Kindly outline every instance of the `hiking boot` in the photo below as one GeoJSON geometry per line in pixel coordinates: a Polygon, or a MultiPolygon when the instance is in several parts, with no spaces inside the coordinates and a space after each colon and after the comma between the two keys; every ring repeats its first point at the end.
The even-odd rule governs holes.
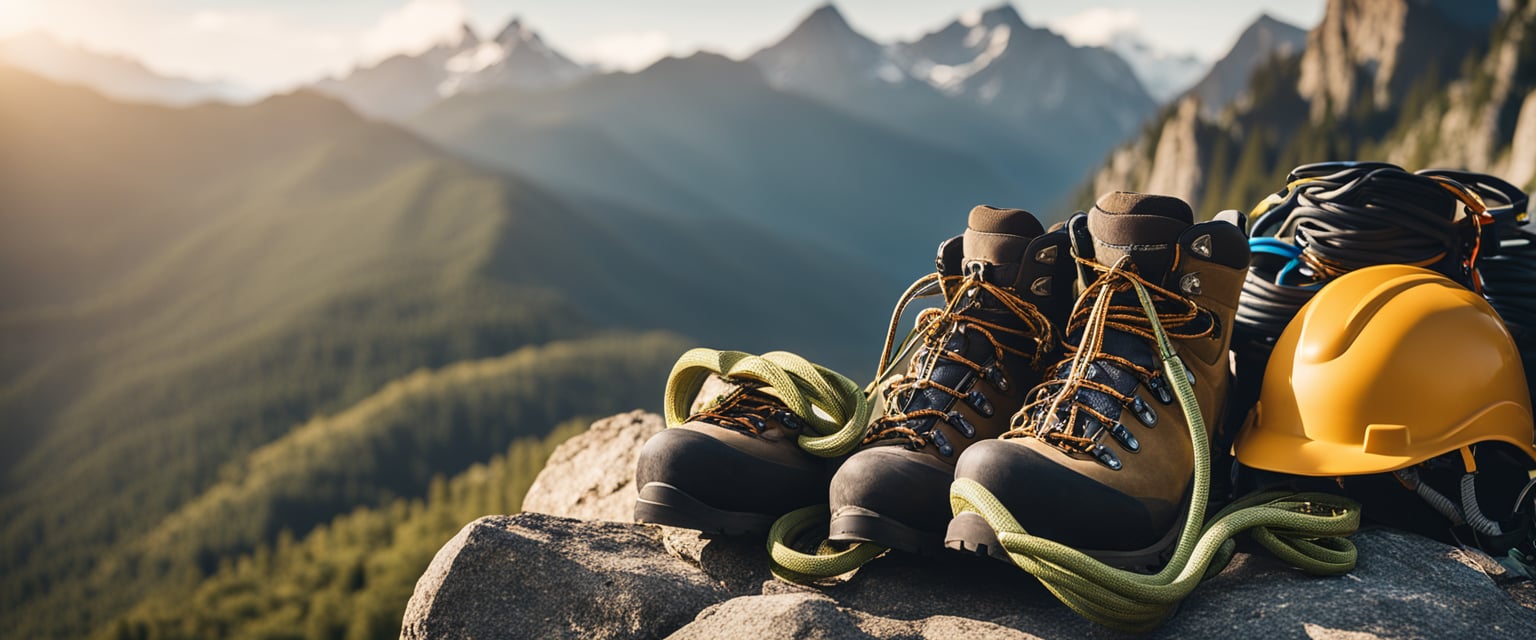
{"type": "Polygon", "coordinates": [[[679,425],[651,436],[638,455],[636,478],[639,489],[634,521],[696,530],[721,536],[765,533],[776,519],[792,510],[825,502],[829,471],[826,459],[810,454],[797,443],[798,437],[810,427],[767,387],[757,381],[727,379],[731,384],[721,397],[679,425]]]}
{"type": "MultiPolygon", "coordinates": [[[[945,298],[945,307],[925,310],[918,318],[917,327],[896,364],[885,371],[873,398],[874,416],[864,444],[834,474],[830,489],[831,541],[866,541],[904,551],[937,551],[951,513],[947,495],[957,457],[972,443],[1000,435],[1009,428],[1009,417],[1022,405],[1027,391],[1041,377],[1037,368],[1053,362],[1059,340],[1056,327],[1065,319],[1072,297],[1073,267],[1065,231],[1046,232],[1029,212],[979,206],[971,211],[966,232],[941,244],[936,272],[918,283],[937,283],[945,298]]],[[[897,316],[916,289],[916,284],[898,306],[897,316]]]]}
{"type": "MultiPolygon", "coordinates": [[[[1076,255],[1089,263],[1079,269],[1084,288],[1067,324],[1063,357],[1014,418],[1015,428],[998,440],[976,444],[959,462],[954,477],[974,481],[993,494],[1030,534],[1074,547],[1115,567],[1154,572],[1171,556],[1186,515],[1195,463],[1188,423],[1163,368],[1152,329],[1130,280],[1140,279],[1147,287],[1173,350],[1184,363],[1208,434],[1220,422],[1230,383],[1228,347],[1233,319],[1250,255],[1240,214],[1194,225],[1189,205],[1174,197],[1118,192],[1102,196],[1090,212],[1074,217],[1068,225],[1076,255]]],[[[982,553],[1011,562],[986,519],[967,510],[954,518],[946,535],[946,547],[982,553]]]]}

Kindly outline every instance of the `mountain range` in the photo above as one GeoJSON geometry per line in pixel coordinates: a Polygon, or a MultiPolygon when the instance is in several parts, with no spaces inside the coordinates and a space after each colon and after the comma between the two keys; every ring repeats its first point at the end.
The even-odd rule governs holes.
{"type": "MultiPolygon", "coordinates": [[[[284,527],[297,534],[353,506],[423,492],[433,473],[455,473],[518,433],[536,435],[571,417],[653,405],[670,361],[692,341],[752,350],[794,348],[848,372],[873,362],[887,305],[902,285],[841,254],[813,251],[760,225],[720,215],[704,226],[589,197],[568,198],[526,180],[464,161],[395,126],[367,121],[334,100],[302,91],[249,106],[206,105],[185,109],[114,103],[96,94],[0,66],[0,195],[0,413],[8,417],[0,438],[1,625],[13,637],[84,634],[143,591],[204,570],[284,527]],[[494,393],[505,408],[468,410],[460,399],[327,462],[353,475],[330,495],[284,482],[257,486],[240,518],[177,516],[225,479],[275,471],[270,465],[239,466],[310,419],[345,411],[397,380],[409,391],[411,372],[537,347],[551,351],[520,360],[515,387],[544,390],[535,398],[494,393]],[[144,537],[166,518],[206,535],[144,555],[144,537]],[[824,273],[838,273],[866,287],[807,287],[824,273]],[[418,453],[439,447],[439,457],[400,454],[403,436],[418,453]],[[647,328],[666,328],[690,338],[637,334],[647,328]],[[478,432],[486,447],[463,440],[478,432]]],[[[931,261],[932,246],[908,259],[919,272],[931,261]]]]}
{"type": "Polygon", "coordinates": [[[210,101],[247,102],[260,97],[255,91],[229,82],[196,80],[160,74],[147,68],[140,62],[121,56],[99,53],[64,43],[42,32],[29,32],[0,40],[0,63],[12,65],[65,84],[85,86],[118,100],[176,105],[187,105],[210,101]]]}
{"type": "MultiPolygon", "coordinates": [[[[855,377],[868,377],[891,303],[910,279],[930,270],[937,243],[962,229],[966,210],[979,202],[1028,205],[1049,222],[1090,198],[1080,191],[1127,187],[1189,195],[1202,211],[1246,205],[1300,159],[1363,155],[1420,165],[1435,161],[1502,172],[1530,186],[1536,172],[1531,46],[1536,18],[1528,1],[1498,19],[1492,28],[1428,0],[1331,0],[1324,22],[1304,38],[1277,21],[1261,19],[1202,81],[1162,108],[1129,63],[1106,48],[1075,47],[1004,6],[964,17],[907,43],[879,43],[858,34],[835,8],[818,8],[781,40],[739,61],[708,53],[665,59],[634,73],[592,71],[561,57],[521,22],[486,41],[467,33],[437,50],[383,61],[335,80],[356,90],[341,100],[319,86],[250,103],[173,107],[112,98],[74,84],[0,64],[0,637],[197,637],[236,634],[396,637],[401,594],[456,523],[507,501],[491,502],[481,463],[504,451],[548,451],[537,443],[560,424],[635,407],[654,407],[672,359],[690,345],[799,352],[855,377]],[[1055,137],[1096,123],[1128,128],[1091,186],[1070,191],[1086,170],[1104,160],[1055,137]],[[403,88],[430,96],[419,107],[380,114],[358,104],[403,88]],[[190,602],[222,602],[219,613],[178,611],[190,602]],[[267,582],[278,566],[303,575],[291,582],[267,582]],[[327,584],[323,600],[293,586],[327,584]],[[1418,45],[1454,30],[1453,44],[1418,45]]],[[[495,479],[525,476],[532,462],[497,462],[495,479]]]]}
{"type": "Polygon", "coordinates": [[[564,85],[589,73],[587,69],[546,45],[540,36],[517,19],[513,19],[493,39],[482,41],[468,25],[462,26],[455,40],[438,44],[417,55],[397,54],[368,67],[359,67],[344,76],[325,79],[313,85],[316,90],[342,100],[364,115],[385,120],[399,120],[418,113],[442,98],[461,93],[505,88],[520,89],[540,89],[564,85]]]}

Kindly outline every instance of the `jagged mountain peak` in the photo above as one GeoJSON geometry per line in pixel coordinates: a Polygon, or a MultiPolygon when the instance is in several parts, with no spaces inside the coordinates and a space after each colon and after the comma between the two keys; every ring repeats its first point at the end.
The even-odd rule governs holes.
{"type": "Polygon", "coordinates": [[[1256,69],[1277,58],[1299,55],[1307,45],[1307,31],[1263,12],[1241,33],[1227,53],[1213,64],[1202,79],[1187,92],[1198,97],[1202,115],[1212,119],[1234,102],[1245,99],[1250,79],[1256,69]]]}
{"type": "Polygon", "coordinates": [[[1275,17],[1267,11],[1262,11],[1256,19],[1251,23],[1247,29],[1250,30],[1257,28],[1267,28],[1279,26],[1295,28],[1294,25],[1279,19],[1275,17]]]}
{"type": "Polygon", "coordinates": [[[400,120],[420,112],[441,98],[464,92],[477,92],[499,89],[542,89],[567,84],[586,75],[589,71],[552,48],[520,17],[515,17],[491,39],[480,39],[467,24],[461,29],[459,42],[447,41],[416,55],[396,55],[371,67],[354,69],[348,76],[320,82],[315,88],[343,100],[359,112],[373,118],[400,120]]]}
{"type": "Polygon", "coordinates": [[[1007,25],[1011,27],[1022,27],[1027,26],[1022,15],[1011,2],[1005,2],[982,11],[977,19],[980,25],[989,26],[1007,25]]]}
{"type": "Polygon", "coordinates": [[[848,23],[841,10],[836,7],[835,3],[828,2],[816,7],[801,23],[801,27],[810,24],[825,24],[840,25],[847,27],[848,23]]]}
{"type": "Polygon", "coordinates": [[[815,9],[781,40],[753,54],[750,58],[776,86],[813,95],[824,95],[842,92],[850,85],[885,84],[903,85],[910,79],[899,65],[889,58],[888,48],[855,30],[834,5],[828,3],[815,9]]]}
{"type": "Polygon", "coordinates": [[[480,44],[481,39],[471,25],[466,22],[460,25],[459,36],[459,45],[462,47],[468,47],[480,44]]]}
{"type": "Polygon", "coordinates": [[[496,37],[495,42],[504,46],[513,45],[519,43],[542,43],[539,34],[526,24],[520,16],[514,16],[496,37]]]}
{"type": "Polygon", "coordinates": [[[874,41],[855,30],[842,13],[833,3],[827,3],[816,8],[796,25],[779,43],[788,44],[827,40],[855,40],[861,45],[865,43],[877,46],[874,41]]]}

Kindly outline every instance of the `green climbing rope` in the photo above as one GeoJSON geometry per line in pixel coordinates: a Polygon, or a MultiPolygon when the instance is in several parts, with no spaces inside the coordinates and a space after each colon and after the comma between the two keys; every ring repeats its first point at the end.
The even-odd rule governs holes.
{"type": "Polygon", "coordinates": [[[1150,575],[1117,569],[1065,545],[1029,534],[1000,501],[977,482],[961,478],[951,486],[951,504],[953,513],[974,512],[987,520],[1014,563],[1037,578],[1047,589],[1080,615],[1109,627],[1127,631],[1147,631],[1157,626],[1203,579],[1218,572],[1230,561],[1235,545],[1233,536],[1252,529],[1254,538],[1281,559],[1313,574],[1334,575],[1348,572],[1355,566],[1356,550],[1347,537],[1359,527],[1359,505],[1347,499],[1325,494],[1264,493],[1245,497],[1218,513],[1209,526],[1203,526],[1210,485],[1209,443],[1203,419],[1181,359],[1173,352],[1150,297],[1141,283],[1131,280],[1156,337],[1165,379],[1172,381],[1192,437],[1196,462],[1193,495],[1175,553],[1160,573],[1150,575]]]}
{"type": "Polygon", "coordinates": [[[885,547],[869,543],[854,543],[845,547],[824,539],[829,519],[828,506],[823,504],[803,508],[790,512],[776,521],[769,531],[767,546],[771,561],[771,570],[776,577],[794,583],[807,584],[851,572],[886,551],[885,547]],[[790,545],[794,542],[812,534],[821,541],[816,553],[802,553],[790,545]]]}
{"type": "MultiPolygon", "coordinates": [[[[803,450],[821,457],[839,457],[852,451],[863,439],[870,419],[870,404],[862,389],[852,380],[791,353],[776,351],[757,356],[741,352],[697,348],[684,353],[674,366],[667,385],[664,402],[665,421],[670,428],[685,423],[692,404],[711,373],[729,379],[756,381],[765,385],[763,390],[781,399],[792,413],[806,421],[815,434],[802,434],[797,441],[803,450]],[[820,408],[830,419],[818,415],[812,407],[820,408]]],[[[788,581],[807,583],[852,571],[886,550],[872,544],[857,544],[843,550],[826,541],[815,554],[800,553],[791,544],[819,527],[823,538],[828,518],[826,504],[795,510],[777,520],[768,533],[768,548],[774,574],[788,581]]]]}
{"type": "Polygon", "coordinates": [[[870,405],[859,385],[847,377],[788,352],[776,351],[757,356],[742,352],[697,348],[684,353],[674,365],[665,392],[664,411],[667,427],[675,427],[686,421],[691,405],[711,373],[728,379],[751,380],[766,385],[764,391],[778,397],[790,411],[807,423],[814,434],[801,434],[797,442],[805,451],[821,457],[836,457],[849,453],[862,441],[869,421],[870,405]],[[820,408],[829,418],[822,417],[812,407],[820,408]]]}

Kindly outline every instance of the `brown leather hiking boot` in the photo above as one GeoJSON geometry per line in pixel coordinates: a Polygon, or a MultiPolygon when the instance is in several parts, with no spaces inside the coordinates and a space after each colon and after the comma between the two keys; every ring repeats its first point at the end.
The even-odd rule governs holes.
{"type": "MultiPolygon", "coordinates": [[[[1189,205],[1172,197],[1116,192],[1101,197],[1091,212],[1068,221],[1077,257],[1087,262],[1080,272],[1084,288],[1067,325],[1064,354],[1045,382],[1034,389],[1004,438],[972,447],[959,462],[954,477],[974,480],[994,495],[1029,533],[1077,548],[1111,565],[1142,571],[1160,568],[1176,543],[1186,510],[1195,463],[1186,418],[1163,371],[1152,329],[1131,282],[1141,280],[1152,297],[1171,346],[1187,368],[1208,434],[1220,421],[1229,386],[1229,343],[1233,318],[1248,263],[1248,245],[1240,214],[1194,225],[1189,205]]],[[[986,519],[966,511],[950,522],[945,545],[1008,560],[986,519]]]]}
{"type": "Polygon", "coordinates": [[[808,427],[760,382],[731,380],[736,386],[682,424],[651,436],[638,454],[636,478],[639,491],[634,521],[699,530],[707,533],[727,535],[759,534],[767,531],[775,519],[792,510],[824,502],[829,472],[827,461],[803,450],[796,440],[808,427]]]}
{"type": "MultiPolygon", "coordinates": [[[[944,307],[925,310],[918,318],[917,329],[894,365],[882,372],[870,431],[862,448],[844,462],[832,478],[830,539],[837,541],[867,541],[906,551],[937,551],[950,515],[947,494],[957,456],[974,442],[996,437],[1009,428],[1009,417],[1022,405],[1026,391],[1040,379],[1039,368],[1053,361],[1059,342],[1058,325],[1064,321],[1072,295],[1073,268],[1065,231],[1046,233],[1034,216],[1022,210],[1002,210],[981,206],[972,210],[965,233],[940,245],[937,271],[918,283],[939,284],[944,295],[944,307]]],[[[897,309],[910,300],[912,289],[897,309]]]]}

